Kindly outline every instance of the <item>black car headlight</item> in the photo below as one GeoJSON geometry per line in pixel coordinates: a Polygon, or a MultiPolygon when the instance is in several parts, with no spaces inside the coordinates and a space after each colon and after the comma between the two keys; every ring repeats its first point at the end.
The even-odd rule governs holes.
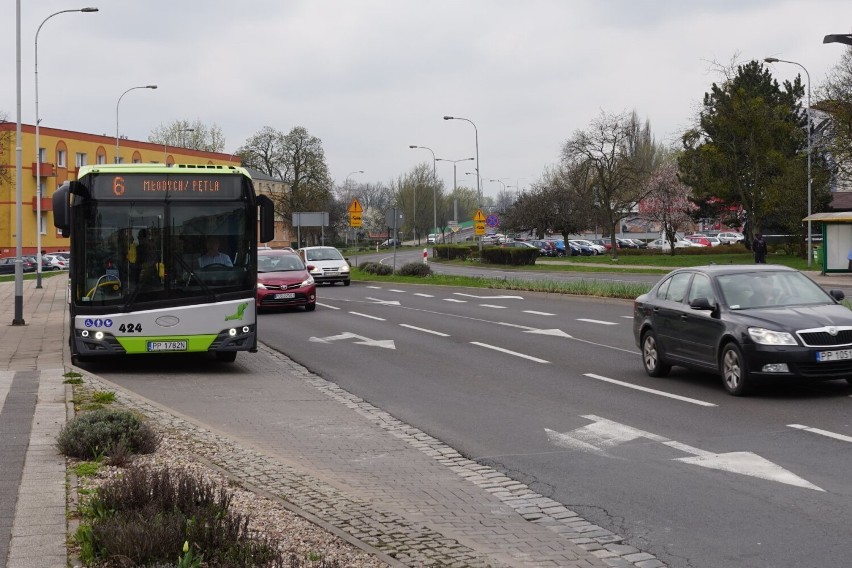
{"type": "Polygon", "coordinates": [[[755,343],[763,345],[790,345],[794,346],[798,344],[792,334],[785,332],[775,331],[763,328],[752,327],[747,329],[750,337],[755,343]]]}

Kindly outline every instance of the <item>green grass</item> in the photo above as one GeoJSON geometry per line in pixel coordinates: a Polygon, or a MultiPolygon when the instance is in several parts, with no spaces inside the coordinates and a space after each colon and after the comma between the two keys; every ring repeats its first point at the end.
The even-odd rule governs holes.
{"type": "MultiPolygon", "coordinates": [[[[517,279],[509,277],[467,276],[431,274],[425,277],[392,275],[382,276],[364,273],[354,266],[350,277],[356,281],[362,281],[455,286],[592,296],[627,299],[632,299],[650,290],[651,283],[614,282],[591,280],[575,280],[564,282],[517,279]]],[[[543,259],[549,263],[530,266],[517,266],[474,264],[478,267],[492,268],[510,272],[517,271],[566,272],[637,273],[664,274],[676,268],[711,264],[750,264],[754,261],[750,253],[688,254],[621,254],[616,262],[606,255],[590,257],[576,257],[553,259],[543,259]]],[[[788,266],[802,270],[807,269],[807,260],[802,258],[778,253],[768,255],[767,263],[788,266]]],[[[444,264],[475,266],[469,262],[433,260],[444,264]]]]}
{"type": "MultiPolygon", "coordinates": [[[[42,273],[42,279],[47,278],[59,276],[68,277],[68,271],[47,271],[42,273]]],[[[14,273],[9,275],[4,275],[0,276],[0,282],[11,282],[15,281],[15,277],[14,273]]],[[[23,280],[33,280],[37,279],[37,273],[33,272],[34,273],[27,273],[23,274],[23,280]]]]}

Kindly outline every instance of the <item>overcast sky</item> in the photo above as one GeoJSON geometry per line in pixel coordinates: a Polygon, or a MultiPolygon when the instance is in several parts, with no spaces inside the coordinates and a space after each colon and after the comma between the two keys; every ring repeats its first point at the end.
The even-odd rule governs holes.
{"type": "MultiPolygon", "coordinates": [[[[607,1],[603,0],[183,0],[81,0],[21,0],[22,122],[35,123],[34,45],[37,26],[54,11],[97,6],[99,13],[63,13],[44,23],[38,38],[39,103],[42,126],[115,136],[117,100],[126,89],[156,83],[158,90],[133,90],[122,99],[118,114],[121,135],[144,141],[154,127],[179,119],[219,125],[226,138],[226,152],[233,152],[265,125],[284,132],[300,125],[322,140],[332,177],[341,184],[352,171],[352,182],[388,182],[422,162],[432,165],[432,153],[408,145],[429,146],[438,158],[457,159],[475,157],[475,130],[468,122],[441,120],[445,114],[468,118],[477,126],[484,194],[495,195],[502,185],[484,180],[501,177],[506,185],[526,187],[558,160],[561,144],[577,130],[587,128],[600,113],[638,112],[660,142],[674,141],[693,122],[704,93],[720,78],[716,65],[771,56],[805,65],[816,90],[846,46],[822,43],[824,34],[852,32],[852,0],[607,1]]],[[[0,0],[0,111],[17,120],[15,0],[0,0]]],[[[474,162],[458,163],[459,184],[475,187],[474,162]]],[[[801,68],[780,62],[771,67],[778,80],[793,79],[801,68]]],[[[437,162],[437,175],[452,189],[453,164],[437,162]]]]}

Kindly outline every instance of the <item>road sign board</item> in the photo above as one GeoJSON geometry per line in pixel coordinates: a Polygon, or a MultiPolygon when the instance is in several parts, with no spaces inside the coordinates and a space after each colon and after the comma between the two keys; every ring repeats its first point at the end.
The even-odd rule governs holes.
{"type": "Polygon", "coordinates": [[[478,222],[483,222],[487,219],[486,218],[481,209],[478,209],[475,213],[474,218],[473,216],[473,221],[478,222]]]}
{"type": "Polygon", "coordinates": [[[351,213],[362,213],[363,209],[357,198],[353,198],[353,199],[348,208],[348,212],[351,213]]]}
{"type": "Polygon", "coordinates": [[[484,235],[485,235],[485,223],[483,222],[475,222],[474,225],[475,231],[475,235],[479,236],[484,235]]]}
{"type": "Polygon", "coordinates": [[[362,226],[362,215],[360,212],[356,213],[351,211],[349,215],[350,219],[350,227],[356,228],[362,226]]]}
{"type": "Polygon", "coordinates": [[[492,213],[493,214],[489,214],[485,220],[487,226],[493,228],[499,226],[499,219],[497,215],[492,213]]]}

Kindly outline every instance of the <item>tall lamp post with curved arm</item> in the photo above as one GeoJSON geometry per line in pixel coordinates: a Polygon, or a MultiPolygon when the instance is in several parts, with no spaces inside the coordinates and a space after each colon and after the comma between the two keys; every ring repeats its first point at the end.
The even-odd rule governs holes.
{"type": "Polygon", "coordinates": [[[811,116],[811,81],[809,73],[805,67],[801,64],[793,61],[783,60],[771,57],[767,57],[763,61],[769,64],[778,62],[796,65],[805,71],[808,80],[807,103],[807,203],[807,215],[808,219],[807,224],[807,265],[809,269],[812,264],[812,236],[811,232],[812,224],[810,218],[812,207],[812,178],[811,173],[812,151],[812,146],[811,141],[812,137],[811,116]]]}
{"type": "Polygon", "coordinates": [[[453,197],[453,220],[457,222],[458,221],[457,202],[456,196],[457,184],[457,163],[463,161],[473,161],[475,158],[472,157],[463,159],[455,160],[436,158],[436,161],[444,161],[453,163],[454,174],[453,197]]]}
{"type": "Polygon", "coordinates": [[[44,19],[38,27],[35,35],[34,48],[35,102],[35,139],[37,171],[36,176],[36,217],[37,251],[36,255],[37,261],[37,281],[36,288],[42,289],[42,257],[41,234],[41,201],[43,193],[41,187],[41,167],[40,134],[39,130],[40,126],[38,89],[38,37],[42,27],[49,19],[60,14],[76,12],[88,13],[100,11],[95,7],[85,7],[87,8],[62,10],[49,15],[44,19]]]}
{"type": "Polygon", "coordinates": [[[140,86],[132,87],[123,92],[119,98],[116,105],[116,144],[115,163],[120,163],[119,153],[120,149],[119,126],[119,106],[122,99],[125,95],[131,91],[139,89],[158,89],[157,85],[147,85],[145,86],[140,86]]]}
{"type": "MultiPolygon", "coordinates": [[[[476,168],[477,182],[477,192],[480,210],[482,206],[482,192],[480,174],[479,148],[478,141],[478,129],[473,121],[467,118],[461,117],[457,117],[445,115],[442,119],[447,120],[460,120],[468,122],[474,127],[475,133],[476,163],[475,170],[476,168]]],[[[479,238],[479,247],[480,253],[482,248],[482,240],[479,238]]]]}

